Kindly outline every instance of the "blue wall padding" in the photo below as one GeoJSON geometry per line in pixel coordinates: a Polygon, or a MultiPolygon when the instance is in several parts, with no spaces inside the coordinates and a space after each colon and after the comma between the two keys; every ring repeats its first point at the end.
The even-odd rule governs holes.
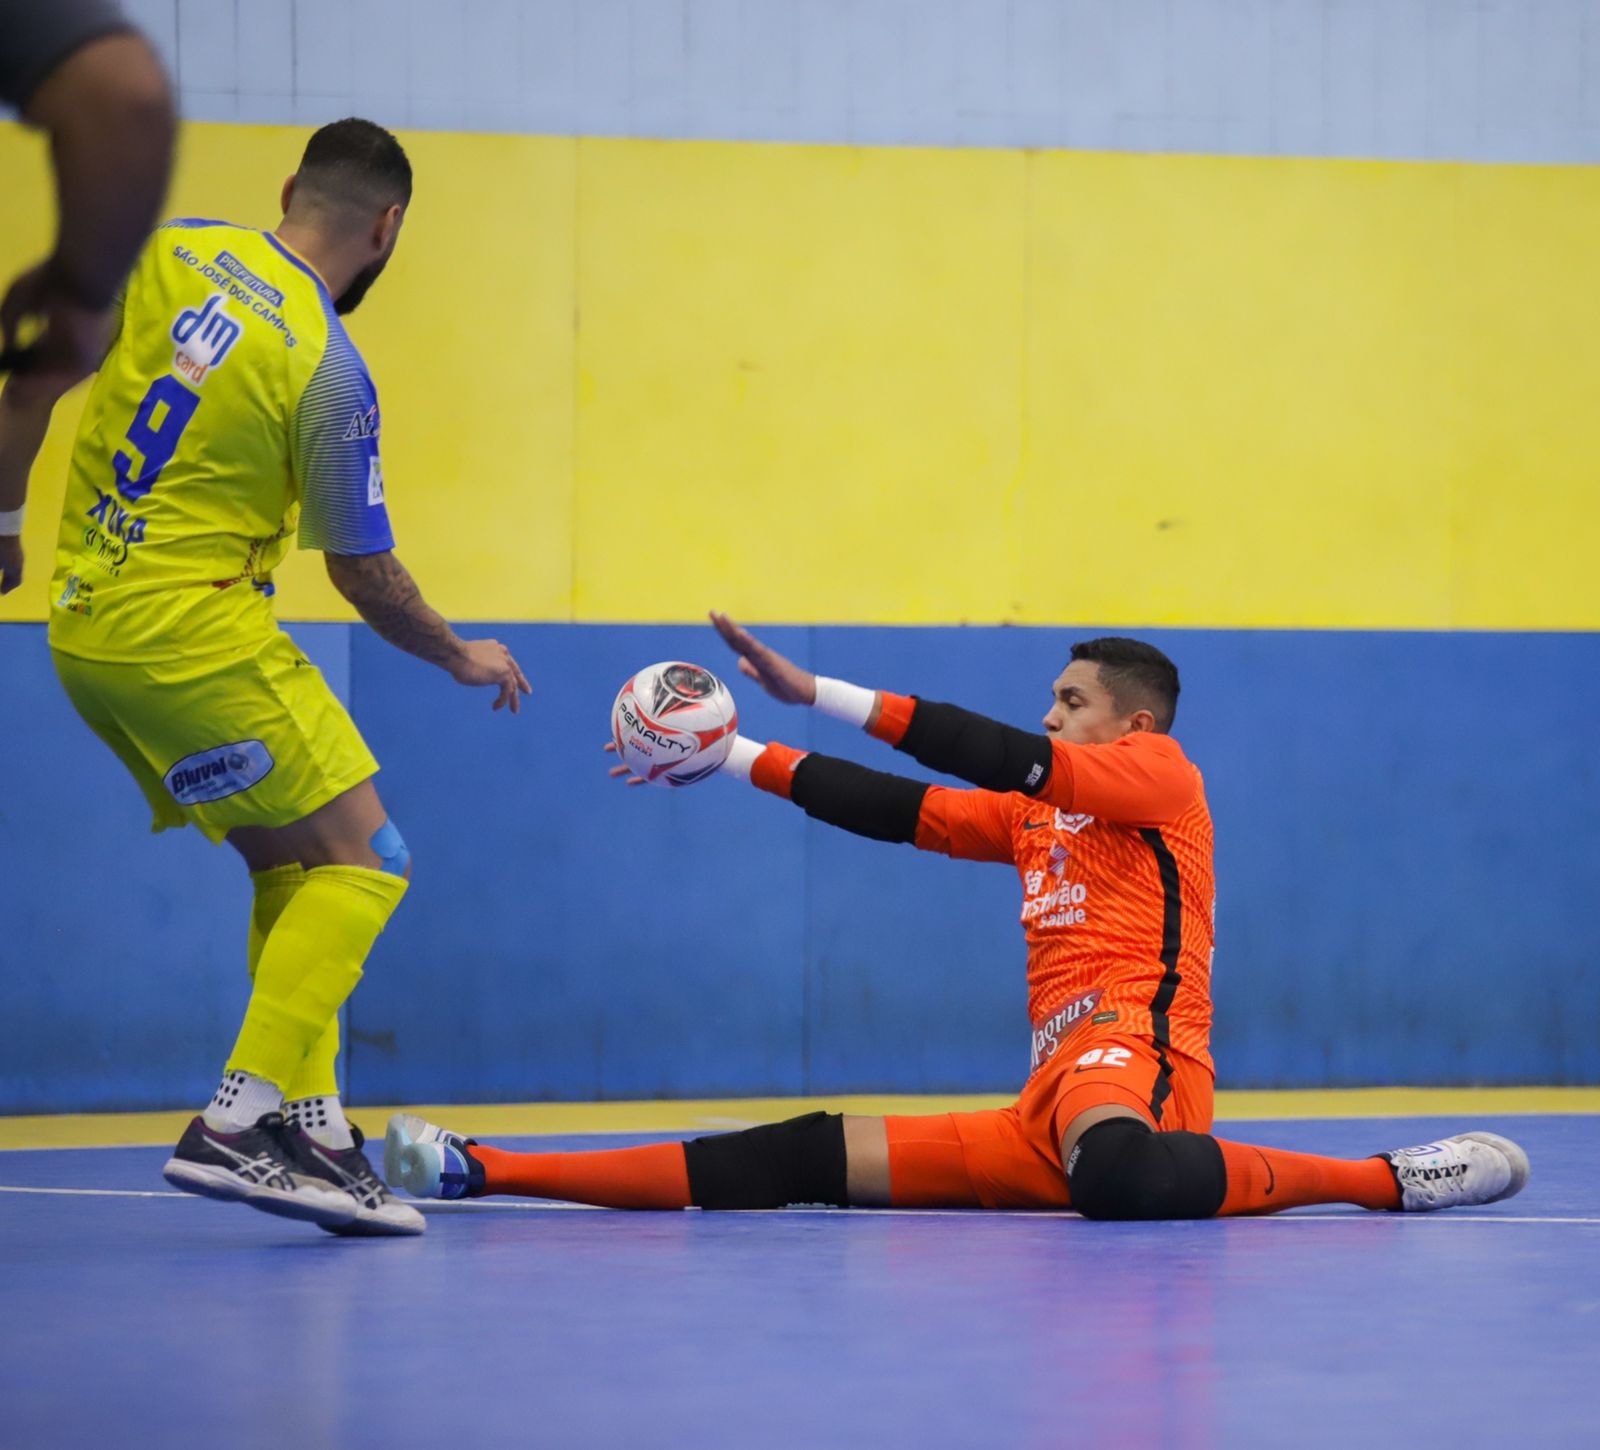
{"type": "MultiPolygon", "coordinates": [[[[55,676],[41,625],[0,625],[0,673],[6,702],[3,747],[9,768],[0,791],[0,1000],[6,1011],[0,1043],[0,1112],[36,1112],[202,1105],[213,1091],[248,997],[245,946],[250,896],[247,874],[232,850],[213,848],[193,829],[152,836],[143,797],[118,761],[77,718],[55,676]]],[[[301,625],[294,635],[341,695],[348,691],[348,626],[301,625]]]]}
{"type": "MultiPolygon", "coordinates": [[[[729,675],[748,735],[841,752],[891,770],[906,760],[835,723],[774,705],[734,675],[711,633],[689,627],[485,625],[517,653],[536,689],[518,720],[358,628],[299,625],[293,631],[343,692],[384,767],[377,784],[415,856],[414,888],[379,944],[350,1011],[348,1082],[357,1101],[573,1098],[863,1091],[1006,1090],[1021,1081],[1027,1046],[1017,882],[1007,868],[959,863],[846,837],[755,791],[721,779],[680,791],[627,789],[607,779],[601,747],[613,692],[639,664],[685,654],[729,675]]],[[[1600,711],[1600,636],[1150,631],[1185,671],[1178,735],[1206,774],[1218,835],[1217,1060],[1224,1087],[1600,1081],[1600,957],[1591,923],[1600,803],[1591,726],[1600,711]]],[[[0,677],[8,681],[10,778],[0,798],[0,961],[10,1019],[0,1060],[0,1112],[198,1104],[211,1089],[243,1009],[247,880],[237,860],[186,832],[151,839],[135,787],[72,714],[52,675],[40,626],[0,628],[0,677]]],[[[833,674],[971,704],[1026,725],[1038,721],[1068,643],[1090,630],[799,628],[768,631],[774,645],[833,674]]]]}

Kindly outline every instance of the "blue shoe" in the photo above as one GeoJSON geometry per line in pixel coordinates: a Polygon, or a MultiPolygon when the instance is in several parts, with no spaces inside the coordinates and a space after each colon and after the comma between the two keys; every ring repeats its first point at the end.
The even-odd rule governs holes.
{"type": "Polygon", "coordinates": [[[421,1198],[456,1199],[483,1194],[486,1177],[482,1166],[468,1151],[475,1142],[411,1114],[395,1114],[389,1121],[385,1139],[384,1159],[385,1177],[391,1186],[403,1187],[410,1195],[421,1198]]]}

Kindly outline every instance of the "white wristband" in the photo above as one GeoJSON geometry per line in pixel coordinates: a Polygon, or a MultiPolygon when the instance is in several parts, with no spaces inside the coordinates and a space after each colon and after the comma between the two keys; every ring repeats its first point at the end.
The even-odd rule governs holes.
{"type": "Polygon", "coordinates": [[[25,508],[20,507],[9,511],[0,511],[0,536],[21,535],[25,508]]]}
{"type": "Polygon", "coordinates": [[[749,781],[754,762],[763,753],[764,747],[740,735],[734,740],[728,755],[719,768],[719,772],[728,774],[742,780],[749,781]]]}
{"type": "Polygon", "coordinates": [[[813,707],[828,716],[859,728],[865,728],[877,697],[875,691],[840,680],[818,675],[815,680],[816,692],[813,707]]]}

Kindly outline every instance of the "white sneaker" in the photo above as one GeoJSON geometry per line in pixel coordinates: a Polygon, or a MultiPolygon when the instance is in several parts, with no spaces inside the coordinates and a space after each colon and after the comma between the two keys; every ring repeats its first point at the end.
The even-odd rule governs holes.
{"type": "Polygon", "coordinates": [[[476,1142],[412,1114],[395,1114],[390,1120],[386,1132],[384,1156],[385,1177],[392,1186],[402,1187],[415,1197],[453,1199],[474,1195],[483,1189],[485,1171],[469,1150],[476,1142]]]}
{"type": "Polygon", "coordinates": [[[1530,1166],[1526,1151],[1510,1140],[1489,1132],[1470,1132],[1412,1148],[1391,1151],[1380,1155],[1390,1163],[1400,1187],[1403,1211],[1418,1212],[1496,1202],[1519,1193],[1529,1180],[1530,1166]]]}

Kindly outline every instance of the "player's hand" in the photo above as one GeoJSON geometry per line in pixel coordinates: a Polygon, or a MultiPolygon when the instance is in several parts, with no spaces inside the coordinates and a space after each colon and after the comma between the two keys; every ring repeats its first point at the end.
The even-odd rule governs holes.
{"type": "Polygon", "coordinates": [[[15,371],[52,389],[58,396],[100,366],[110,345],[111,311],[89,307],[63,289],[48,260],[21,274],[12,282],[0,304],[0,348],[15,371]],[[24,323],[31,319],[40,325],[36,338],[23,343],[24,323]]]}
{"type": "Polygon", "coordinates": [[[739,672],[760,685],[770,695],[784,704],[812,705],[816,697],[816,676],[767,646],[725,614],[711,610],[709,617],[720,636],[739,656],[739,672]]]}
{"type": "Polygon", "coordinates": [[[450,674],[457,683],[472,686],[497,686],[498,692],[492,708],[497,711],[508,704],[513,714],[520,711],[520,695],[531,693],[531,686],[507,648],[496,640],[463,641],[463,651],[457,663],[450,668],[450,674]]]}
{"type": "MultiPolygon", "coordinates": [[[[612,778],[626,778],[627,786],[638,786],[648,784],[645,780],[632,772],[626,764],[618,764],[608,769],[608,775],[612,778]]],[[[607,742],[604,747],[606,753],[617,754],[616,745],[612,742],[607,742]]]]}
{"type": "Polygon", "coordinates": [[[24,559],[21,537],[17,536],[0,536],[0,596],[9,593],[22,583],[24,559]]]}

